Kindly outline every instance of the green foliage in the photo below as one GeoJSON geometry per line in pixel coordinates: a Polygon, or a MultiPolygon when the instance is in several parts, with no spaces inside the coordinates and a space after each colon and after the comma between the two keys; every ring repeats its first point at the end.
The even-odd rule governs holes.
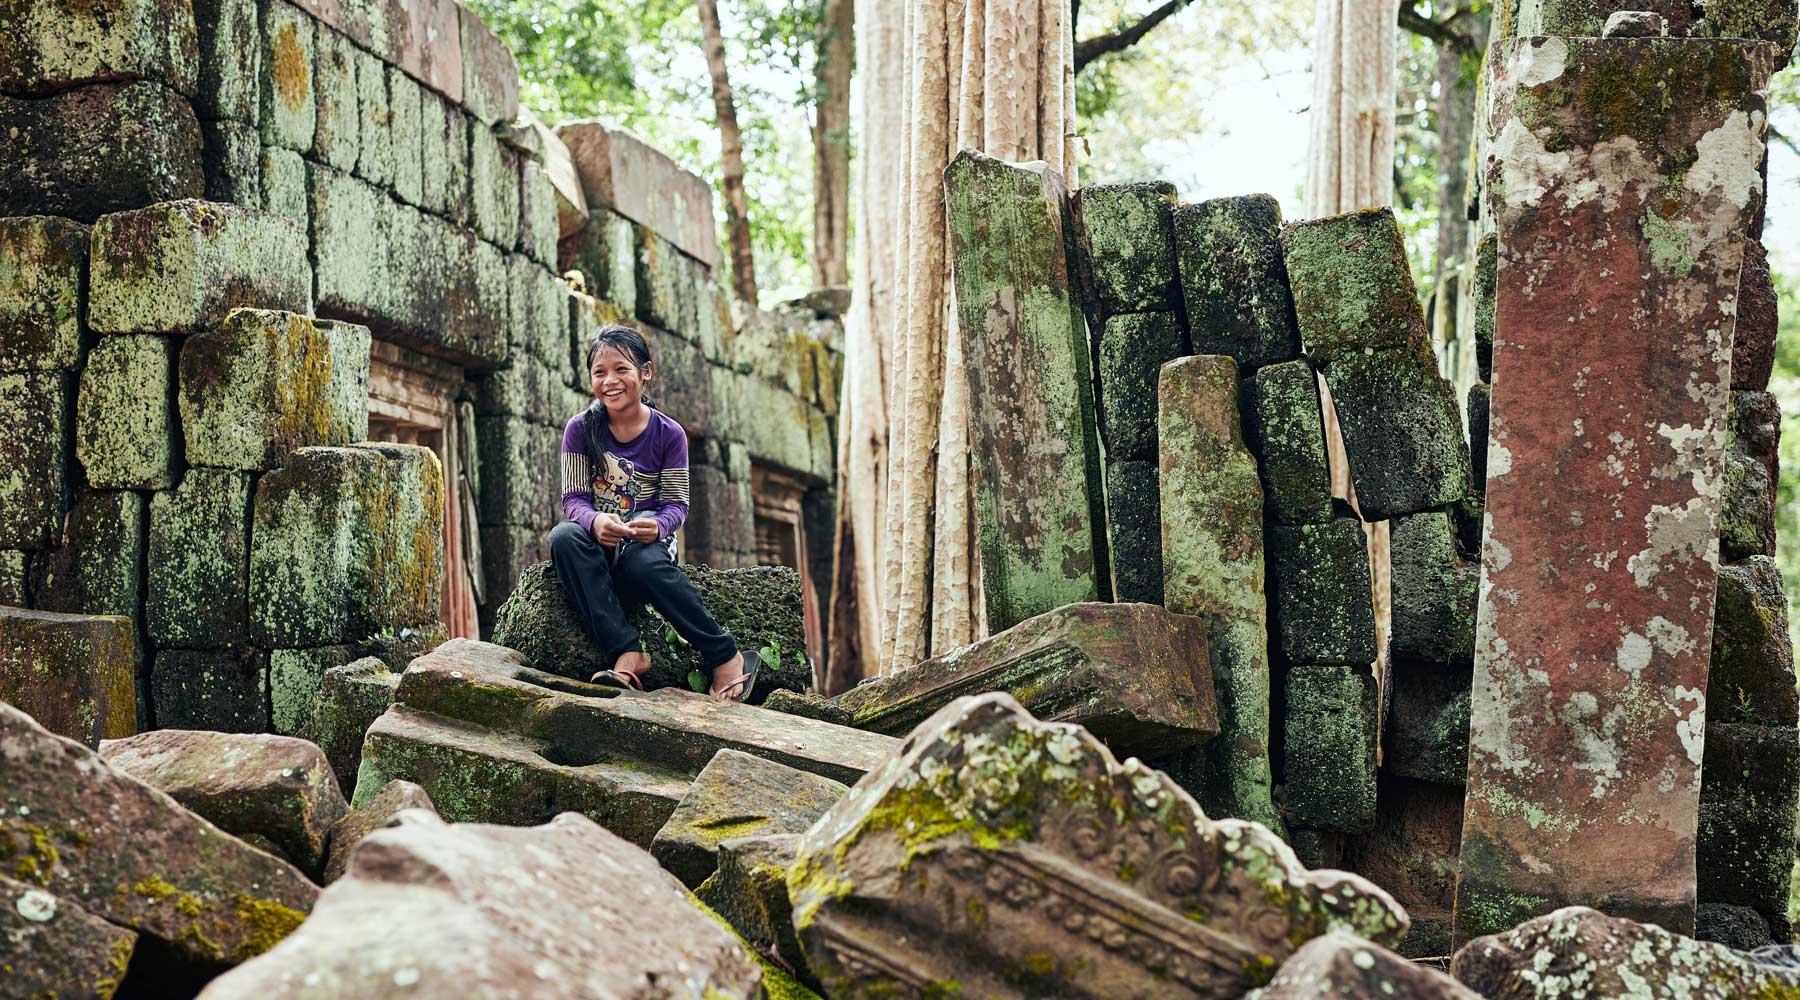
{"type": "Polygon", "coordinates": [[[690,689],[698,693],[704,693],[709,689],[708,677],[700,670],[696,669],[689,672],[686,679],[690,689]]]}

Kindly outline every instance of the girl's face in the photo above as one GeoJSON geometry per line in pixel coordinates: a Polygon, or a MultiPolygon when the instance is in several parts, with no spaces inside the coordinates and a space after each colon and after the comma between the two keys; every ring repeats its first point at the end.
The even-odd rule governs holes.
{"type": "Polygon", "coordinates": [[[591,389],[594,395],[611,414],[627,414],[633,412],[641,403],[644,388],[652,378],[651,365],[640,368],[628,355],[616,348],[606,347],[596,353],[590,371],[591,389]]]}

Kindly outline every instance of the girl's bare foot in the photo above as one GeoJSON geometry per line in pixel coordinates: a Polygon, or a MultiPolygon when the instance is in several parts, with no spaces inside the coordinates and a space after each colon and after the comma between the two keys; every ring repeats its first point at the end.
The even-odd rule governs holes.
{"type": "Polygon", "coordinates": [[[732,696],[737,693],[738,683],[744,676],[743,657],[741,651],[729,661],[713,669],[709,694],[714,700],[732,700],[732,696]]]}
{"type": "Polygon", "coordinates": [[[646,654],[640,651],[627,651],[618,657],[613,668],[616,671],[633,675],[641,680],[650,668],[651,664],[646,654]]]}

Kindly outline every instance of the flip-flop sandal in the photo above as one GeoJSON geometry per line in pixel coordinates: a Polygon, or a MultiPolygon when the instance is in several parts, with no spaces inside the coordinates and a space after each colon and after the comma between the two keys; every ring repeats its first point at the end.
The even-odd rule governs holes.
{"type": "Polygon", "coordinates": [[[738,693],[720,700],[742,703],[746,702],[753,689],[762,665],[760,655],[753,651],[742,651],[744,670],[742,677],[732,683],[726,690],[736,687],[738,693]]]}
{"type": "Polygon", "coordinates": [[[644,691],[641,680],[638,675],[629,672],[612,669],[596,672],[590,679],[590,683],[610,687],[616,687],[639,691],[644,691]]]}

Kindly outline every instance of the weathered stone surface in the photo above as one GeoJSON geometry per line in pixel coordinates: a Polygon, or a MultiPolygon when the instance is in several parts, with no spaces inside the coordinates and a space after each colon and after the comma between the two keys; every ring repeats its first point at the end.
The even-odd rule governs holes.
{"type": "Polygon", "coordinates": [[[313,20],[284,0],[269,0],[262,7],[261,29],[262,65],[267,69],[261,76],[259,95],[260,125],[264,144],[304,153],[312,148],[317,122],[315,67],[316,24],[313,20]]]}
{"type": "Polygon", "coordinates": [[[1781,415],[1776,398],[1766,392],[1734,391],[1730,393],[1719,527],[1721,558],[1732,563],[1757,555],[1774,555],[1776,540],[1776,517],[1781,415]]]}
{"type": "Polygon", "coordinates": [[[771,692],[761,705],[766,709],[846,726],[853,725],[853,715],[834,700],[811,691],[799,692],[778,689],[771,692]]]}
{"type": "Polygon", "coordinates": [[[1698,892],[1703,900],[1751,907],[1766,915],[1784,917],[1788,909],[1795,847],[1793,830],[1800,815],[1800,732],[1793,727],[1709,722],[1707,727],[1699,811],[1698,892]]]}
{"type": "Polygon", "coordinates": [[[317,29],[314,51],[314,70],[312,79],[316,110],[311,157],[346,173],[355,167],[359,152],[362,121],[358,106],[356,49],[347,37],[321,24],[317,29]]]}
{"type": "MultiPolygon", "coordinates": [[[[698,300],[699,284],[705,269],[700,263],[680,252],[674,245],[647,226],[635,226],[635,270],[637,317],[647,323],[667,330],[694,331],[698,324],[699,304],[698,300]]],[[[752,313],[752,322],[759,317],[752,313]]]]}
{"type": "MultiPolygon", "coordinates": [[[[746,649],[780,649],[780,664],[768,662],[749,700],[754,705],[778,689],[803,692],[811,683],[811,671],[805,660],[805,631],[799,575],[791,569],[771,567],[719,570],[691,563],[682,566],[714,619],[746,649]]],[[[516,588],[498,613],[493,633],[495,643],[517,649],[535,668],[579,680],[612,666],[587,637],[584,625],[569,604],[549,562],[524,570],[516,588]]],[[[688,672],[717,665],[701,663],[698,653],[684,643],[670,638],[671,627],[648,609],[634,609],[632,620],[652,665],[644,680],[647,688],[675,687],[686,689],[688,672]]]]}
{"type": "Polygon", "coordinates": [[[137,710],[134,686],[134,636],[130,620],[122,617],[66,614],[0,607],[0,699],[29,714],[48,730],[95,748],[102,739],[124,737],[136,732],[137,710]]]}
{"type": "Polygon", "coordinates": [[[1130,759],[1123,764],[1079,727],[1036,722],[1008,696],[996,693],[958,700],[927,722],[803,837],[789,881],[795,924],[813,966],[832,997],[869,997],[899,988],[926,996],[954,981],[967,995],[1090,997],[1231,997],[1265,982],[1298,944],[1341,928],[1389,943],[1403,933],[1407,919],[1386,894],[1356,876],[1338,872],[1306,873],[1272,833],[1251,823],[1207,820],[1195,803],[1166,777],[1130,759]]]}
{"type": "Polygon", "coordinates": [[[136,946],[137,934],[96,917],[77,902],[51,894],[40,887],[0,876],[0,942],[0,983],[11,996],[38,998],[66,996],[109,998],[120,988],[136,946]]]}
{"type": "Polygon", "coordinates": [[[295,313],[242,309],[231,312],[221,329],[187,338],[181,350],[179,400],[187,460],[194,465],[241,470],[265,470],[283,464],[291,452],[300,447],[342,445],[365,439],[368,433],[369,329],[353,324],[318,321],[295,313]]]}
{"type": "Polygon", "coordinates": [[[1406,255],[1404,242],[1392,210],[1383,208],[1315,219],[1288,225],[1280,233],[1299,331],[1308,357],[1326,369],[1344,359],[1370,351],[1401,350],[1429,365],[1429,337],[1406,255]]]}
{"type": "Polygon", "coordinates": [[[244,844],[154,790],[116,770],[80,745],[54,736],[12,707],[0,704],[0,758],[6,763],[7,781],[0,793],[0,836],[14,878],[36,884],[110,922],[135,931],[180,962],[217,969],[264,952],[303,920],[318,891],[288,864],[244,844]]]}
{"type": "Polygon", "coordinates": [[[1063,605],[1097,598],[1100,574],[1094,529],[1104,524],[1102,472],[1094,426],[1089,342],[1067,253],[1072,218],[1061,179],[1046,166],[1016,166],[965,150],[945,171],[957,307],[969,380],[972,467],[988,628],[995,632],[1063,605]]]}
{"type": "Polygon", "coordinates": [[[1390,539],[1392,625],[1390,639],[1394,658],[1430,663],[1465,666],[1473,662],[1476,612],[1480,585],[1480,566],[1460,554],[1452,515],[1447,512],[1427,512],[1394,519],[1390,539]]]}
{"type": "Polygon", "coordinates": [[[65,219],[43,216],[0,218],[0,325],[6,332],[0,339],[0,371],[75,369],[80,363],[81,331],[81,290],[87,266],[88,228],[65,219]]]}
{"type": "Polygon", "coordinates": [[[590,119],[556,125],[555,134],[565,145],[579,175],[589,210],[608,208],[647,227],[708,267],[716,267],[720,261],[711,185],[628,132],[590,119]]]}
{"type": "Polygon", "coordinates": [[[260,169],[262,154],[259,135],[255,127],[232,121],[206,121],[201,124],[203,141],[204,195],[208,201],[260,207],[262,184],[260,169]]]}
{"type": "Polygon", "coordinates": [[[652,841],[651,852],[658,862],[690,888],[698,888],[717,868],[721,841],[737,837],[803,833],[849,790],[844,784],[735,750],[724,749],[702,769],[668,821],[652,841]]]}
{"type": "Polygon", "coordinates": [[[77,614],[121,616],[136,619],[140,617],[140,562],[144,553],[145,500],[142,493],[88,490],[82,493],[65,518],[59,544],[33,558],[32,588],[35,609],[77,614]]]}
{"type": "MultiPolygon", "coordinates": [[[[507,331],[511,357],[516,363],[529,353],[543,364],[556,367],[558,376],[567,354],[570,337],[569,326],[568,289],[561,279],[523,254],[515,254],[507,257],[511,318],[511,328],[507,331]]],[[[665,379],[666,352],[656,350],[664,344],[653,342],[652,349],[658,375],[665,379]]]]}
{"type": "Polygon", "coordinates": [[[90,353],[81,374],[75,412],[75,452],[91,485],[110,489],[163,489],[172,486],[180,473],[174,398],[177,340],[148,334],[103,337],[90,353]]]}
{"type": "Polygon", "coordinates": [[[461,108],[427,91],[422,97],[421,107],[423,208],[446,215],[458,223],[468,220],[470,121],[461,108]]]}
{"type": "Polygon", "coordinates": [[[1441,972],[1405,960],[1400,955],[1340,930],[1310,941],[1286,960],[1266,987],[1248,994],[1244,1000],[1315,1000],[1327,997],[1339,1000],[1382,1000],[1397,996],[1423,1000],[1480,1000],[1479,996],[1441,972]]]}
{"type": "Polygon", "coordinates": [[[386,72],[388,89],[389,121],[388,133],[394,164],[392,183],[394,193],[409,205],[421,205],[424,197],[423,180],[423,96],[418,84],[396,67],[388,67],[386,72]]]}
{"type": "Polygon", "coordinates": [[[74,379],[62,372],[48,371],[0,375],[0,412],[10,432],[0,437],[0,545],[10,549],[42,549],[59,536],[67,481],[64,459],[71,446],[72,430],[69,411],[74,392],[74,379]]]}
{"type": "Polygon", "coordinates": [[[1779,569],[1771,558],[1757,555],[1743,563],[1721,567],[1717,583],[1712,647],[1707,690],[1707,717],[1709,724],[1738,723],[1791,726],[1800,720],[1800,699],[1796,695],[1796,683],[1786,601],[1779,569]]]}
{"type": "Polygon", "coordinates": [[[1696,940],[1720,944],[1741,952],[1748,952],[1770,945],[1772,941],[1768,921],[1754,910],[1746,907],[1715,903],[1701,903],[1696,909],[1696,940]]]}
{"type": "Polygon", "coordinates": [[[610,302],[627,315],[636,315],[637,297],[635,262],[636,230],[630,221],[604,208],[592,209],[585,226],[561,239],[558,246],[558,271],[580,270],[586,279],[588,295],[610,302]]]}
{"type": "Polygon", "coordinates": [[[89,85],[41,99],[0,98],[0,134],[8,135],[8,155],[0,160],[0,216],[53,215],[88,221],[105,214],[167,200],[199,197],[204,188],[201,133],[191,108],[179,95],[152,81],[89,85]]]}
{"type": "Polygon", "coordinates": [[[1239,422],[1237,368],[1229,357],[1208,355],[1182,359],[1164,367],[1159,385],[1163,551],[1166,605],[1172,612],[1197,616],[1207,623],[1209,650],[1221,735],[1200,751],[1202,788],[1190,780],[1196,768],[1177,768],[1210,815],[1252,820],[1279,829],[1272,801],[1268,751],[1270,684],[1264,588],[1263,499],[1255,462],[1245,444],[1239,422]]]}
{"type": "Polygon", "coordinates": [[[28,585],[31,553],[18,550],[0,550],[0,604],[23,608],[29,606],[28,585]]]}
{"type": "Polygon", "coordinates": [[[524,156],[520,165],[519,221],[517,249],[536,262],[553,268],[557,262],[557,246],[559,237],[557,189],[542,164],[524,156]]]}
{"type": "Polygon", "coordinates": [[[420,809],[436,815],[435,807],[425,790],[410,782],[396,780],[389,783],[361,808],[348,812],[332,825],[328,841],[328,856],[324,870],[323,884],[329,885],[347,872],[356,847],[372,832],[392,825],[399,814],[405,810],[420,809]]]}
{"type": "Polygon", "coordinates": [[[1315,524],[1329,521],[1333,515],[1329,468],[1325,448],[1322,408],[1315,372],[1304,360],[1268,365],[1250,377],[1246,389],[1246,436],[1259,460],[1267,518],[1282,524],[1315,524]]]}
{"type": "Polygon", "coordinates": [[[219,648],[248,639],[248,563],[250,478],[246,473],[190,467],[175,490],[155,493],[150,500],[146,571],[148,584],[144,602],[144,617],[149,636],[158,647],[219,648]]]}
{"type": "Polygon", "coordinates": [[[1467,398],[1466,411],[1466,423],[1471,456],[1471,494],[1478,499],[1485,496],[1487,473],[1487,451],[1489,435],[1489,417],[1491,401],[1491,386],[1485,383],[1476,383],[1470,387],[1467,398]]]}
{"type": "Polygon", "coordinates": [[[264,210],[304,226],[309,224],[308,206],[307,163],[301,155],[291,150],[264,145],[260,157],[261,199],[259,203],[264,210]]]}
{"type": "Polygon", "coordinates": [[[103,741],[99,757],[120,772],[161,791],[226,832],[260,846],[266,846],[317,881],[323,872],[327,834],[348,809],[323,753],[311,743],[285,736],[217,733],[164,729],[123,739],[103,741]]]}
{"type": "Polygon", "coordinates": [[[1161,545],[1161,513],[1158,464],[1154,461],[1109,461],[1107,466],[1108,548],[1115,601],[1160,604],[1164,601],[1164,574],[1161,545]]]}
{"type": "Polygon", "coordinates": [[[1175,186],[1167,182],[1130,183],[1095,185],[1081,188],[1076,197],[1086,239],[1095,297],[1103,311],[1113,314],[1175,309],[1179,288],[1176,264],[1173,210],[1177,198],[1175,186]]]}
{"type": "Polygon", "coordinates": [[[1767,251],[1760,239],[1746,241],[1738,298],[1732,361],[1732,389],[1760,391],[1767,388],[1772,374],[1779,323],[1779,297],[1773,281],[1767,251]]]}
{"type": "Polygon", "coordinates": [[[243,646],[214,650],[158,649],[152,669],[151,686],[155,720],[158,727],[240,733],[265,733],[272,727],[268,705],[268,653],[243,646]]]}
{"type": "Polygon", "coordinates": [[[1489,1000],[1550,1000],[1580,989],[1590,996],[1637,996],[1653,1000],[1721,1000],[1757,996],[1782,997],[1800,993],[1800,972],[1772,964],[1765,965],[1723,946],[1696,941],[1656,926],[1608,916],[1586,907],[1567,907],[1530,921],[1510,931],[1472,941],[1455,954],[1451,969],[1458,980],[1489,1000]]]}
{"type": "Polygon", "coordinates": [[[189,4],[162,0],[115,0],[99,4],[52,0],[7,10],[8,29],[0,43],[0,94],[49,94],[96,81],[155,79],[190,97],[195,93],[200,57],[194,17],[189,4]]]}
{"type": "Polygon", "coordinates": [[[798,854],[800,836],[796,834],[773,834],[723,840],[718,846],[718,869],[695,891],[695,897],[727,921],[736,932],[757,951],[773,956],[795,972],[802,981],[815,990],[819,985],[810,968],[793,926],[792,907],[787,888],[787,873],[798,854]]]}
{"type": "Polygon", "coordinates": [[[1533,38],[1505,41],[1498,46],[1488,175],[1499,218],[1501,261],[1489,454],[1486,532],[1473,690],[1469,792],[1456,917],[1461,941],[1572,902],[1602,903],[1615,912],[1690,931],[1695,897],[1690,871],[1698,825],[1706,678],[1717,562],[1717,515],[1725,438],[1729,356],[1726,342],[1762,147],[1761,96],[1776,57],[1771,48],[1747,42],[1533,38]],[[1680,106],[1620,119],[1588,109],[1604,94],[1646,75],[1685,98],[1680,106]],[[1711,150],[1704,170],[1691,171],[1696,142],[1711,150]],[[1569,338],[1567,316],[1584,315],[1582,338],[1569,338]],[[1510,378],[1508,372],[1555,373],[1541,378],[1510,378]],[[1576,196],[1598,184],[1608,197],[1576,196]]]}
{"type": "Polygon", "coordinates": [[[487,125],[512,121],[519,115],[519,73],[512,52],[471,8],[458,5],[463,86],[462,102],[477,119],[487,125]]]}
{"type": "Polygon", "coordinates": [[[1367,833],[1375,819],[1378,711],[1376,682],[1365,666],[1303,665],[1291,668],[1287,674],[1284,755],[1287,816],[1296,826],[1348,833],[1367,833]]]}
{"type": "Polygon", "coordinates": [[[1463,809],[1462,788],[1413,781],[1384,772],[1379,775],[1375,825],[1368,835],[1350,838],[1342,866],[1359,873],[1392,893],[1412,917],[1412,927],[1397,949],[1409,957],[1447,957],[1450,953],[1450,930],[1463,809]]]}
{"type": "Polygon", "coordinates": [[[1344,355],[1324,371],[1344,439],[1359,511],[1366,520],[1377,521],[1444,506],[1459,501],[1470,494],[1470,462],[1453,387],[1436,372],[1435,361],[1408,348],[1344,355]]]}
{"type": "Polygon", "coordinates": [[[1498,289],[1498,234],[1488,233],[1480,238],[1477,244],[1476,268],[1474,277],[1475,305],[1474,332],[1478,374],[1483,383],[1493,382],[1492,358],[1498,289]]]}
{"type": "Polygon", "coordinates": [[[960,696],[989,691],[1007,691],[1039,718],[1081,725],[1120,756],[1155,757],[1197,745],[1221,728],[1213,697],[1214,677],[1207,671],[1207,627],[1201,620],[1171,613],[1154,605],[1086,603],[1069,606],[1034,618],[988,638],[851,689],[835,700],[853,713],[856,726],[901,737],[960,696]]]}
{"type": "Polygon", "coordinates": [[[391,671],[402,669],[413,657],[444,641],[443,627],[433,624],[416,629],[404,627],[354,643],[305,649],[274,649],[270,654],[270,705],[275,733],[303,737],[318,744],[332,761],[342,789],[353,789],[364,730],[387,708],[399,676],[391,671]]]}
{"type": "Polygon", "coordinates": [[[1340,664],[1366,666],[1376,659],[1375,621],[1371,600],[1367,540],[1360,522],[1352,517],[1339,517],[1327,522],[1294,526],[1275,524],[1267,526],[1267,565],[1277,648],[1285,662],[1296,664],[1340,664]]]}
{"type": "Polygon", "coordinates": [[[1112,316],[1106,320],[1100,343],[1100,388],[1103,437],[1109,459],[1155,461],[1158,452],[1156,386],[1161,366],[1189,353],[1179,321],[1173,312],[1148,312],[1112,316]]]}
{"type": "Polygon", "coordinates": [[[204,120],[236,122],[255,127],[260,123],[260,87],[264,72],[264,46],[259,27],[259,0],[194,0],[193,11],[198,37],[198,87],[194,95],[195,112],[204,120]]]}
{"type": "Polygon", "coordinates": [[[378,657],[365,657],[349,663],[325,670],[318,683],[318,700],[310,717],[307,735],[319,745],[331,762],[341,788],[354,791],[367,729],[390,707],[400,676],[378,657]]]}
{"type": "Polygon", "coordinates": [[[1174,215],[1182,288],[1195,353],[1230,355],[1244,372],[1299,357],[1300,341],[1280,238],[1282,219],[1279,203],[1268,194],[1218,199],[1179,208],[1174,215]]]}
{"type": "Polygon", "coordinates": [[[471,200],[470,204],[473,227],[482,238],[505,249],[511,249],[516,242],[519,226],[520,192],[520,164],[518,154],[502,145],[493,129],[477,124],[471,128],[470,167],[471,200]]]}
{"type": "Polygon", "coordinates": [[[1395,774],[1445,785],[1462,785],[1466,779],[1471,705],[1469,668],[1404,663],[1394,666],[1391,677],[1391,702],[1384,734],[1387,746],[1383,765],[1395,774]]]}
{"type": "Polygon", "coordinates": [[[106,216],[93,227],[89,306],[89,325],[101,333],[181,333],[220,323],[232,309],[242,306],[282,309],[304,314],[311,313],[311,282],[305,233],[286,218],[237,206],[189,200],[106,216]]]}

